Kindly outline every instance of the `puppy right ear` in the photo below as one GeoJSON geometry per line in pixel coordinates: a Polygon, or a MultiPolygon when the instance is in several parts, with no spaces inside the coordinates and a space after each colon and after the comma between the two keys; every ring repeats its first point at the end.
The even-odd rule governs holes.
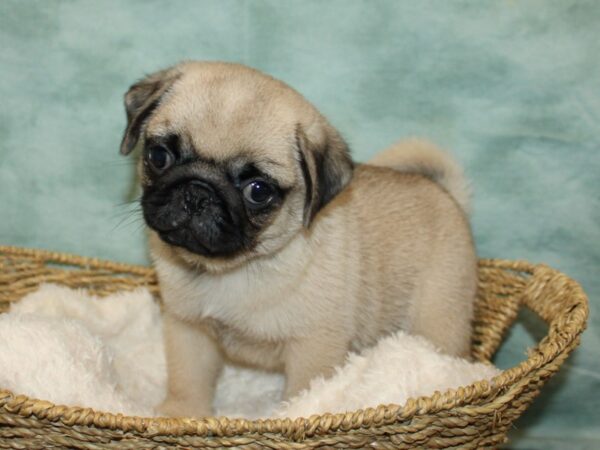
{"type": "Polygon", "coordinates": [[[352,178],[354,166],[347,144],[335,129],[329,126],[325,128],[323,140],[320,144],[311,143],[301,127],[297,124],[296,131],[296,142],[299,152],[299,161],[304,181],[306,192],[304,215],[304,226],[309,227],[316,214],[324,207],[340,192],[345,188],[352,178]]]}
{"type": "Polygon", "coordinates": [[[158,106],[162,97],[172,85],[179,76],[179,73],[173,69],[166,69],[150,75],[131,86],[124,97],[124,101],[127,117],[127,124],[121,144],[120,149],[120,153],[127,156],[135,147],[138,142],[149,117],[158,106]]]}

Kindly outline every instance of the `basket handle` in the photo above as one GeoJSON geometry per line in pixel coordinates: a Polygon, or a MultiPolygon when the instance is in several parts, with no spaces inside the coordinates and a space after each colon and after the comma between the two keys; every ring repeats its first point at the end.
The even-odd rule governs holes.
{"type": "Polygon", "coordinates": [[[588,299],[581,286],[574,280],[547,265],[539,264],[534,267],[523,292],[522,300],[524,305],[541,317],[549,326],[549,332],[546,339],[558,340],[564,344],[570,344],[585,330],[589,313],[588,299]]]}

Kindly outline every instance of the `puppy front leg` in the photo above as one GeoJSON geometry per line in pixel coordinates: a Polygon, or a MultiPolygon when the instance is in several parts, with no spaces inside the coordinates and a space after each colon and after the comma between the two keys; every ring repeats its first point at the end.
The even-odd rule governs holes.
{"type": "Polygon", "coordinates": [[[212,415],[212,404],[216,381],[222,369],[223,363],[222,356],[216,342],[204,331],[201,325],[185,322],[165,312],[163,325],[167,367],[168,381],[167,397],[158,408],[159,413],[169,416],[191,416],[198,417],[212,415]]]}
{"type": "Polygon", "coordinates": [[[290,399],[304,389],[309,387],[311,379],[320,375],[327,378],[335,373],[335,368],[343,364],[348,350],[348,343],[339,339],[334,338],[330,335],[325,337],[319,335],[308,338],[296,339],[287,344],[285,352],[285,372],[286,380],[284,394],[284,399],[290,399]]]}

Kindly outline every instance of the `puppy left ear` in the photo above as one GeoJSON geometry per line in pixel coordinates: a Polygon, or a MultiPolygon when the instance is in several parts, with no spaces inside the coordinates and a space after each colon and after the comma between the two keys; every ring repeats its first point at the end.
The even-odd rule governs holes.
{"type": "Polygon", "coordinates": [[[135,147],[139,140],[145,124],[152,113],[158,106],[162,97],[180,75],[173,69],[166,69],[150,75],[131,86],[124,97],[124,101],[127,117],[127,126],[123,136],[120,148],[120,153],[127,156],[135,147]]]}
{"type": "Polygon", "coordinates": [[[296,140],[299,152],[300,162],[306,190],[306,195],[304,213],[304,225],[308,227],[317,213],[331,201],[336,195],[342,191],[351,180],[354,166],[347,144],[335,129],[329,126],[325,131],[325,136],[321,144],[312,144],[302,129],[298,124],[296,131],[296,140]]]}

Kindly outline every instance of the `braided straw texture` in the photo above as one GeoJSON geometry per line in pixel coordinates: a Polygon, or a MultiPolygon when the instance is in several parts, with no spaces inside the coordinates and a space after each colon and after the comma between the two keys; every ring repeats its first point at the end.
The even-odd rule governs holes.
{"type": "MultiPolygon", "coordinates": [[[[472,351],[475,360],[490,361],[521,307],[529,308],[548,324],[548,333],[519,365],[506,370],[489,382],[484,381],[427,397],[411,399],[404,405],[381,405],[342,414],[315,415],[308,418],[260,420],[229,419],[225,417],[189,418],[141,418],[101,412],[87,408],[58,405],[0,389],[0,448],[29,449],[63,448],[90,449],[151,449],[174,448],[199,449],[231,448],[262,449],[364,448],[377,449],[442,448],[479,448],[494,447],[506,441],[506,434],[511,425],[525,410],[546,382],[559,368],[568,355],[578,344],[588,316],[587,299],[580,286],[568,277],[544,265],[533,265],[522,261],[480,260],[479,285],[472,351]]],[[[86,289],[99,296],[144,285],[158,296],[157,282],[152,269],[45,251],[0,246],[0,313],[7,310],[10,303],[35,290],[40,283],[49,282],[86,289]]]]}

